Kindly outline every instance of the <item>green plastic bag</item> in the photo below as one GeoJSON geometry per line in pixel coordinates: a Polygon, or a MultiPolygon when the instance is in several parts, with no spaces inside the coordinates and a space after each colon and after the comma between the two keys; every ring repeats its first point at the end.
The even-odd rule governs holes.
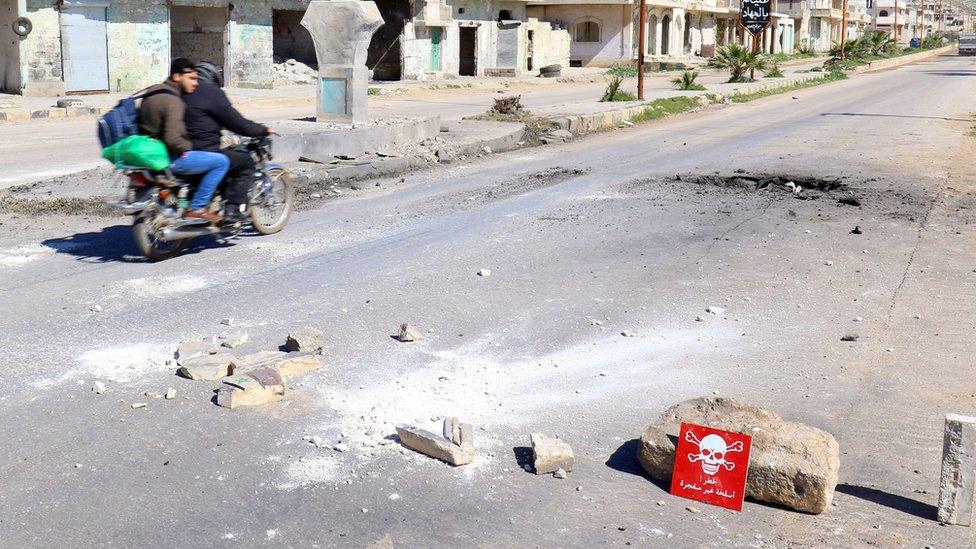
{"type": "Polygon", "coordinates": [[[102,157],[117,166],[126,165],[160,171],[168,168],[171,164],[168,150],[163,142],[145,135],[133,135],[123,139],[116,143],[103,149],[102,157]]]}

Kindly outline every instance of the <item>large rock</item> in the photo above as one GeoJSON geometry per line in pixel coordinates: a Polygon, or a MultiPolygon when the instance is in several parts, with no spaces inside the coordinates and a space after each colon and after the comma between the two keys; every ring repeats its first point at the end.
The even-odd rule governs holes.
{"type": "Polygon", "coordinates": [[[322,352],[325,346],[325,334],[321,331],[315,328],[309,327],[304,327],[288,334],[283,350],[289,352],[322,352]]]}
{"type": "Polygon", "coordinates": [[[275,402],[282,399],[285,393],[285,388],[280,373],[272,368],[263,368],[250,371],[246,374],[235,375],[224,380],[225,385],[218,390],[217,397],[217,405],[233,409],[243,406],[255,406],[275,402]]]}
{"type": "Polygon", "coordinates": [[[673,468],[676,443],[682,421],[745,434],[752,436],[752,448],[745,496],[818,515],[830,506],[838,480],[840,460],[838,444],[833,436],[819,429],[803,424],[786,422],[773,412],[726,398],[700,398],[683,402],[665,411],[661,418],[643,433],[638,450],[638,459],[645,470],[656,479],[670,481],[673,468]]]}
{"type": "Polygon", "coordinates": [[[403,424],[396,426],[396,431],[402,444],[418,452],[456,466],[468,464],[473,461],[475,451],[473,437],[473,428],[470,424],[462,423],[456,418],[446,418],[443,423],[441,435],[416,426],[403,424]]]}
{"type": "Polygon", "coordinates": [[[534,432],[530,437],[533,453],[533,466],[536,474],[550,474],[562,470],[566,472],[572,471],[574,464],[574,455],[571,447],[562,440],[534,432]]]}

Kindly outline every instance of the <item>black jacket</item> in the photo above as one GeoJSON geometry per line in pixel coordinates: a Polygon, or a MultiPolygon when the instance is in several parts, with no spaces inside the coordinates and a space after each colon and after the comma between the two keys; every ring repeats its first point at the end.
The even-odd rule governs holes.
{"type": "Polygon", "coordinates": [[[216,152],[220,150],[221,129],[225,128],[240,135],[248,137],[258,137],[267,134],[268,128],[245,118],[235,109],[222,89],[215,84],[201,79],[198,89],[194,93],[182,96],[186,105],[185,120],[187,132],[195,150],[216,152]]]}

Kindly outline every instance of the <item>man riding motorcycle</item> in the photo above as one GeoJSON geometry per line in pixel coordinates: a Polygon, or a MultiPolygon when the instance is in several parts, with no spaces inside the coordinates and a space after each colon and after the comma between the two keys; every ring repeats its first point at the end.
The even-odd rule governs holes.
{"type": "Polygon", "coordinates": [[[210,211],[208,207],[217,188],[229,169],[229,159],[223,155],[198,149],[189,138],[184,120],[186,108],[182,98],[191,96],[198,89],[198,74],[193,62],[184,58],[177,58],[172,63],[169,78],[161,84],[148,88],[139,110],[138,125],[141,133],[162,141],[166,146],[172,158],[171,171],[177,175],[203,175],[201,181],[183,217],[191,219],[199,219],[214,223],[220,222],[220,216],[210,211]]]}
{"type": "Polygon", "coordinates": [[[193,94],[186,95],[182,98],[186,106],[185,121],[188,136],[195,150],[224,154],[229,160],[229,168],[224,195],[226,201],[225,216],[228,220],[239,220],[241,216],[241,205],[247,202],[247,192],[255,170],[255,165],[250,153],[233,148],[221,148],[221,130],[225,128],[239,135],[247,137],[257,137],[274,134],[273,130],[268,127],[249,120],[240,114],[232,105],[229,99],[222,89],[223,81],[220,69],[213,63],[205,61],[195,65],[199,78],[199,86],[193,94]]]}

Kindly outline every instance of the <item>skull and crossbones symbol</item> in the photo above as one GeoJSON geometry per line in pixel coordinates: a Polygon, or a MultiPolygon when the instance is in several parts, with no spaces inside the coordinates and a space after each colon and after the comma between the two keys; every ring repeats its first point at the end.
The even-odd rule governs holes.
{"type": "Polygon", "coordinates": [[[699,454],[689,454],[688,458],[692,463],[701,461],[701,466],[704,472],[709,475],[715,475],[724,466],[729,472],[735,468],[735,464],[725,459],[728,453],[743,451],[743,443],[739,440],[729,446],[721,436],[714,434],[709,434],[700,440],[693,432],[689,431],[686,434],[686,441],[696,444],[699,448],[699,454]]]}

